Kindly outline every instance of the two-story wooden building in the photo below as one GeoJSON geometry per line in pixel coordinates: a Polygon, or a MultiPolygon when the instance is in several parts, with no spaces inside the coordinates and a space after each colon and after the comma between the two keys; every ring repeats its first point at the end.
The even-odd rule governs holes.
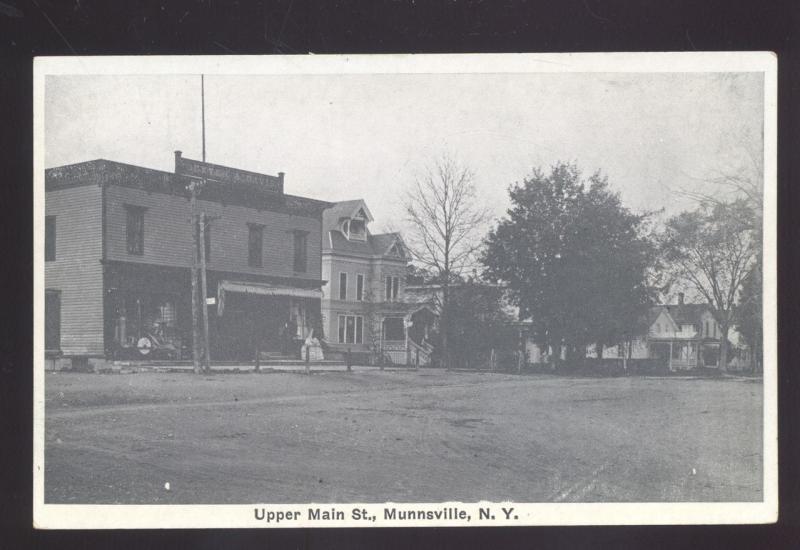
{"type": "Polygon", "coordinates": [[[722,333],[711,306],[703,303],[694,304],[684,303],[683,294],[679,294],[678,304],[657,306],[651,309],[646,339],[647,343],[648,357],[661,360],[667,364],[670,370],[686,370],[700,367],[718,368],[722,333]]]}
{"type": "Polygon", "coordinates": [[[207,301],[212,359],[252,358],[255,347],[290,353],[291,341],[304,338],[314,327],[320,333],[322,285],[321,264],[322,213],[331,203],[285,194],[283,173],[272,176],[187,159],[175,152],[175,172],[165,172],[101,159],[45,170],[45,225],[46,347],[48,354],[70,358],[130,357],[163,354],[186,357],[191,347],[191,268],[196,250],[188,186],[192,182],[202,182],[197,197],[197,212],[207,217],[204,246],[207,262],[207,301]]]}
{"type": "Polygon", "coordinates": [[[348,350],[358,353],[366,353],[400,365],[409,362],[410,348],[415,344],[408,339],[408,328],[411,323],[411,315],[420,309],[420,305],[404,301],[405,278],[410,257],[399,233],[372,234],[368,229],[373,217],[363,199],[337,202],[323,212],[322,278],[330,282],[323,288],[322,309],[323,324],[329,349],[340,352],[348,350]]]}
{"type": "MultiPolygon", "coordinates": [[[[605,358],[655,359],[672,371],[687,370],[698,368],[718,368],[722,335],[713,307],[706,303],[685,303],[683,293],[678,293],[677,303],[652,306],[647,313],[646,332],[629,343],[604,348],[602,355],[605,358]]],[[[596,352],[593,345],[587,352],[589,356],[594,356],[596,352]]]]}

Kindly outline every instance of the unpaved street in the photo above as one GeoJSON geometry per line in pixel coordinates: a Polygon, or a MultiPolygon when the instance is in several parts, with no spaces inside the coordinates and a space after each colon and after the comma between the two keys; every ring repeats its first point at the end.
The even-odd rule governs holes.
{"type": "Polygon", "coordinates": [[[614,378],[577,378],[422,371],[317,372],[309,376],[293,373],[192,375],[155,373],[122,375],[48,373],[46,379],[46,438],[45,485],[47,503],[210,503],[494,501],[544,502],[637,501],[760,501],[762,494],[761,382],[746,379],[614,378]]]}

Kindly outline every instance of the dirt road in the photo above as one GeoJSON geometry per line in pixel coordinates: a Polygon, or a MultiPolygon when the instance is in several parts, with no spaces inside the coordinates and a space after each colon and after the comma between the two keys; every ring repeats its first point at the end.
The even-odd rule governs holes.
{"type": "Polygon", "coordinates": [[[513,500],[522,502],[663,501],[748,501],[761,499],[761,382],[741,379],[571,378],[422,371],[414,372],[379,372],[299,374],[228,374],[224,375],[158,374],[107,375],[50,373],[46,378],[46,434],[45,489],[47,503],[199,503],[374,502],[513,500]]]}

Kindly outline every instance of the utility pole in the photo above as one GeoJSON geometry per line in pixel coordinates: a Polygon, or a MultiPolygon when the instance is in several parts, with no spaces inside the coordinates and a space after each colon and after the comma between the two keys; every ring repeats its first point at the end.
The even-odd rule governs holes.
{"type": "MultiPolygon", "coordinates": [[[[205,237],[207,217],[204,211],[200,216],[199,225],[199,236],[197,244],[200,262],[200,271],[202,318],[203,356],[203,370],[209,373],[210,369],[209,323],[208,316],[207,291],[207,278],[205,244],[205,237]]],[[[204,99],[204,75],[201,74],[201,97],[202,141],[202,162],[206,162],[205,116],[204,99]]],[[[202,179],[202,186],[205,186],[206,180],[202,179]]]]}
{"type": "MultiPolygon", "coordinates": [[[[206,276],[205,239],[205,230],[206,216],[204,211],[202,216],[198,213],[197,198],[199,189],[205,185],[205,179],[199,181],[193,178],[189,182],[192,238],[193,245],[191,275],[192,311],[192,350],[194,373],[210,370],[210,363],[208,339],[207,283],[206,276]],[[200,359],[202,353],[203,358],[202,365],[200,359]],[[198,281],[198,270],[200,270],[200,276],[198,281]],[[202,315],[202,331],[200,326],[201,322],[202,315]]],[[[201,75],[201,115],[202,137],[202,162],[206,161],[205,130],[204,86],[204,75],[201,75]]]]}
{"type": "Polygon", "coordinates": [[[209,328],[207,297],[207,276],[205,246],[205,235],[207,220],[208,219],[204,211],[200,216],[199,231],[200,275],[201,289],[202,297],[201,301],[203,314],[202,319],[203,324],[202,328],[203,338],[203,371],[210,372],[209,328]]]}
{"type": "Polygon", "coordinates": [[[198,254],[197,210],[197,182],[192,180],[189,184],[190,196],[191,222],[193,246],[192,255],[191,281],[192,301],[192,352],[194,372],[199,374],[201,370],[199,358],[200,356],[199,305],[199,295],[197,265],[198,254]]]}

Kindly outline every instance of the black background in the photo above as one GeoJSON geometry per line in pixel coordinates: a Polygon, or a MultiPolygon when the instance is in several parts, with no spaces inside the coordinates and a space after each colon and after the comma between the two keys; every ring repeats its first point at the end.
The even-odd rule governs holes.
{"type": "Polygon", "coordinates": [[[0,71],[2,86],[0,149],[4,158],[0,175],[0,234],[3,238],[2,335],[0,342],[0,425],[2,429],[0,484],[0,548],[126,546],[132,548],[213,548],[246,546],[304,548],[327,548],[336,546],[461,548],[466,546],[550,548],[644,547],[800,548],[797,466],[800,462],[798,435],[800,428],[796,329],[799,233],[797,175],[800,152],[798,113],[800,78],[800,9],[796,2],[666,1],[581,0],[558,2],[479,1],[332,1],[286,0],[274,2],[216,1],[0,0],[0,71]],[[779,341],[780,523],[775,526],[699,526],[689,527],[386,529],[92,532],[36,532],[31,529],[32,515],[32,57],[38,55],[392,53],[635,51],[713,51],[717,50],[771,50],[779,56],[779,341]]]}

